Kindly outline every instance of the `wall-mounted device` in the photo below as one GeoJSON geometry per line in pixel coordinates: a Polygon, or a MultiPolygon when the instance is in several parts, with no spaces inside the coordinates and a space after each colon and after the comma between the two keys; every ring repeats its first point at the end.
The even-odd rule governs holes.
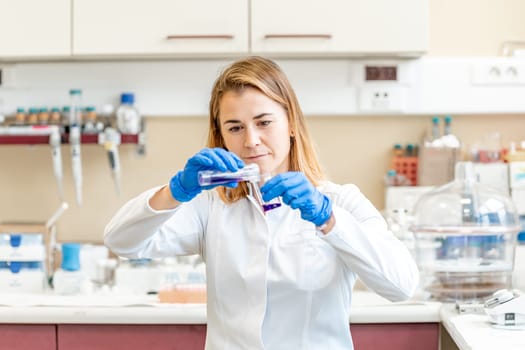
{"type": "Polygon", "coordinates": [[[367,113],[402,113],[405,109],[406,90],[410,80],[408,66],[402,62],[374,61],[357,64],[354,70],[354,76],[353,83],[359,86],[358,91],[358,108],[360,112],[367,113]]]}

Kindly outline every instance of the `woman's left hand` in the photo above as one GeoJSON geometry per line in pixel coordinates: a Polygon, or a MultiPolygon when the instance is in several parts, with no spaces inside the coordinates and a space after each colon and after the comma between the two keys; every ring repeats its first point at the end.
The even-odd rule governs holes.
{"type": "Polygon", "coordinates": [[[294,209],[299,209],[301,213],[302,218],[313,223],[318,227],[326,223],[332,214],[332,203],[329,197],[317,190],[310,182],[302,172],[288,172],[281,173],[273,177],[264,184],[261,189],[263,200],[268,201],[279,196],[281,196],[283,202],[294,209]]]}

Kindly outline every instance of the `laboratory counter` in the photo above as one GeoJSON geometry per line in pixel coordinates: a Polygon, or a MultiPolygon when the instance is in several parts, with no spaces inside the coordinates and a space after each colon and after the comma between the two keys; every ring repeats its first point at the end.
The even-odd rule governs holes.
{"type": "MultiPolygon", "coordinates": [[[[128,296],[59,297],[51,295],[30,297],[25,296],[1,295],[0,300],[0,334],[3,340],[0,344],[0,350],[11,348],[26,349],[34,348],[67,350],[94,349],[111,349],[115,346],[129,350],[146,348],[150,350],[165,349],[168,343],[177,343],[187,350],[203,349],[206,329],[206,306],[202,304],[165,304],[156,302],[155,296],[140,297],[128,296]]],[[[381,349],[415,349],[428,350],[437,349],[481,350],[499,348],[510,350],[525,349],[525,330],[517,331],[495,329],[489,325],[488,316],[471,314],[459,315],[451,304],[415,301],[392,303],[371,292],[357,291],[353,293],[353,305],[351,309],[350,326],[356,350],[381,349]],[[443,340],[444,333],[449,341],[443,340]]]]}
{"type": "MultiPolygon", "coordinates": [[[[33,323],[116,324],[206,324],[206,304],[180,304],[158,303],[156,296],[116,296],[108,295],[86,296],[28,295],[8,295],[0,295],[0,323],[33,323]]],[[[412,301],[393,303],[371,292],[358,291],[353,293],[353,301],[351,310],[350,323],[431,323],[440,322],[440,303],[412,301]]]]}

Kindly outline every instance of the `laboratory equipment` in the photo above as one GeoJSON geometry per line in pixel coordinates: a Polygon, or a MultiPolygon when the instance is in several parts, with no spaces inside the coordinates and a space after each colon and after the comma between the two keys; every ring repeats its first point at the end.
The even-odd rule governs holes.
{"type": "Polygon", "coordinates": [[[46,279],[45,263],[46,258],[43,234],[23,233],[13,233],[0,233],[0,293],[41,293],[45,291],[46,279]]]}
{"type": "Polygon", "coordinates": [[[46,125],[49,123],[50,115],[48,109],[45,107],[43,107],[39,109],[38,118],[38,124],[42,125],[46,125]]]}
{"type": "Polygon", "coordinates": [[[96,110],[94,106],[88,106],[85,110],[85,119],[83,127],[83,133],[88,134],[96,134],[103,129],[102,125],[100,129],[98,128],[97,127],[97,117],[96,110]]]}
{"type": "Polygon", "coordinates": [[[440,125],[439,124],[440,120],[439,117],[435,116],[432,119],[432,134],[430,142],[431,143],[425,146],[437,147],[441,147],[442,145],[440,138],[441,139],[440,125]]]}
{"type": "Polygon", "coordinates": [[[78,89],[71,89],[69,94],[70,94],[69,128],[69,140],[71,153],[72,171],[75,187],[76,199],[79,206],[82,204],[82,175],[81,152],[81,124],[82,120],[81,115],[81,103],[82,91],[78,89]]]}
{"type": "Polygon", "coordinates": [[[476,179],[472,162],[459,162],[456,167],[455,180],[422,195],[416,204],[414,210],[414,223],[410,229],[414,233],[416,258],[421,274],[422,297],[445,301],[476,300],[486,297],[497,290],[510,287],[515,254],[516,235],[520,228],[515,207],[510,197],[499,191],[479,183],[476,179]]]}
{"type": "Polygon", "coordinates": [[[249,187],[252,195],[258,202],[261,206],[264,212],[274,209],[282,205],[280,198],[275,198],[273,201],[265,202],[260,191],[260,186],[272,177],[268,174],[260,174],[260,170],[257,164],[252,163],[234,172],[226,172],[206,170],[200,171],[198,174],[199,185],[203,186],[227,184],[233,182],[240,182],[245,181],[249,183],[249,187]]]}
{"type": "Polygon", "coordinates": [[[25,109],[21,107],[18,107],[16,112],[15,119],[15,124],[18,125],[24,125],[26,122],[26,116],[25,109]]]}
{"type": "Polygon", "coordinates": [[[256,182],[260,181],[261,179],[259,168],[257,164],[253,163],[249,164],[235,172],[227,172],[208,170],[203,170],[198,173],[198,177],[199,185],[204,186],[225,184],[233,182],[249,181],[256,182]]]}
{"type": "Polygon", "coordinates": [[[121,103],[116,112],[117,123],[117,127],[120,132],[126,134],[137,134],[141,132],[142,126],[142,118],[138,110],[134,105],[135,98],[133,93],[121,93],[121,103]]]}
{"type": "Polygon", "coordinates": [[[161,264],[159,259],[154,260],[150,259],[130,259],[119,257],[119,262],[118,266],[115,270],[114,283],[114,287],[121,292],[126,293],[141,294],[154,293],[158,292],[162,285],[164,278],[165,271],[161,268],[161,264]]]}
{"type": "Polygon", "coordinates": [[[51,147],[53,167],[54,174],[57,182],[58,191],[60,200],[63,200],[63,184],[62,186],[63,178],[62,156],[61,153],[61,137],[59,127],[55,125],[50,126],[51,130],[49,141],[51,147]]]}
{"type": "Polygon", "coordinates": [[[61,125],[61,118],[60,109],[57,107],[52,107],[50,114],[50,116],[49,123],[55,125],[61,125]]]}
{"type": "Polygon", "coordinates": [[[484,308],[493,327],[505,329],[525,329],[525,295],[516,290],[508,290],[505,289],[497,291],[489,298],[484,302],[484,308]]]}
{"type": "Polygon", "coordinates": [[[53,274],[53,288],[56,294],[65,295],[71,295],[88,293],[92,290],[92,285],[88,275],[81,269],[80,260],[80,253],[81,245],[78,243],[63,243],[61,247],[62,253],[62,258],[61,267],[53,274]]]}
{"type": "Polygon", "coordinates": [[[113,128],[108,127],[104,131],[104,147],[107,153],[109,162],[110,169],[115,186],[117,195],[120,195],[121,187],[121,183],[120,176],[121,178],[120,161],[118,149],[118,146],[121,142],[121,138],[120,134],[113,128]]]}
{"type": "Polygon", "coordinates": [[[452,117],[450,116],[445,116],[444,119],[444,133],[442,137],[441,137],[443,144],[445,147],[454,148],[458,148],[462,145],[461,144],[458,138],[452,132],[451,125],[452,121],[452,117]]]}

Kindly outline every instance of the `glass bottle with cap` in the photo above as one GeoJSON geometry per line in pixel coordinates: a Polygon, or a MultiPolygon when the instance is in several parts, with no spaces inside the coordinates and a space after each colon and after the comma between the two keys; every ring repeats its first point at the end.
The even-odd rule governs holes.
{"type": "Polygon", "coordinates": [[[142,118],[138,110],[134,105],[135,99],[134,94],[126,92],[121,94],[121,103],[116,112],[117,123],[117,127],[120,132],[124,134],[137,134],[141,132],[142,128],[142,118]]]}

